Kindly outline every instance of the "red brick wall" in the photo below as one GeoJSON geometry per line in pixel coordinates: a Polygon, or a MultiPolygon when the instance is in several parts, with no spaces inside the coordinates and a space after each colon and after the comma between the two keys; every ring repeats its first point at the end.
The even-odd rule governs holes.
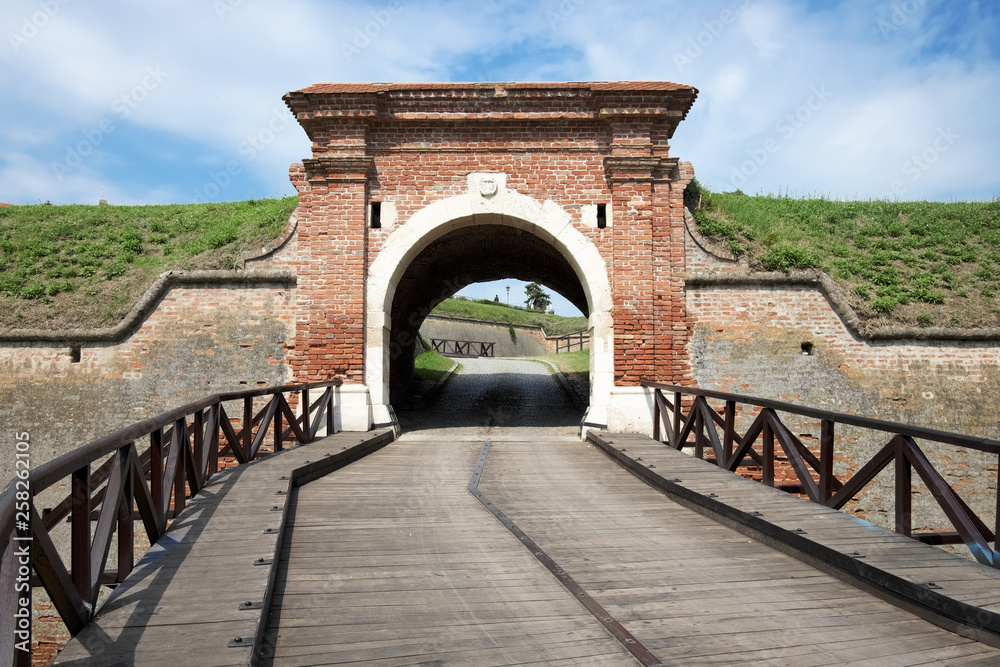
{"type": "Polygon", "coordinates": [[[296,272],[298,301],[296,353],[292,360],[293,371],[300,382],[336,377],[358,382],[363,381],[364,311],[364,290],[367,250],[367,230],[365,220],[366,189],[369,167],[368,161],[349,158],[307,162],[303,173],[296,169],[291,173],[300,198],[295,264],[291,268],[296,272]]]}

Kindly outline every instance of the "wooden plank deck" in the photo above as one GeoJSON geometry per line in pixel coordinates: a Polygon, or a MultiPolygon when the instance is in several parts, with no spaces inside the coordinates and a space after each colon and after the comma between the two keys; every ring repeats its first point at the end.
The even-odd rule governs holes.
{"type": "MultiPolygon", "coordinates": [[[[378,665],[435,664],[511,665],[515,664],[630,665],[639,664],[524,546],[465,489],[480,451],[480,442],[404,438],[366,459],[299,489],[263,645],[275,665],[367,664],[378,665]]],[[[494,442],[478,488],[665,664],[853,664],[912,665],[932,663],[994,665],[1000,661],[1000,650],[947,631],[681,505],[633,477],[587,442],[556,439],[494,442]]]]}
{"type": "Polygon", "coordinates": [[[248,465],[224,470],[215,476],[172,524],[165,535],[146,552],[126,581],[114,591],[92,620],[57,656],[54,665],[248,665],[265,615],[289,493],[293,483],[341,466],[391,441],[390,430],[364,434],[342,433],[296,447],[248,465]],[[243,640],[239,646],[228,646],[237,636],[243,640]]]}
{"type": "MultiPolygon", "coordinates": [[[[678,504],[631,476],[622,476],[616,465],[593,447],[579,443],[526,444],[494,442],[479,488],[662,660],[682,664],[785,664],[808,665],[877,663],[882,664],[999,664],[1000,650],[948,632],[806,564],[678,504]]],[[[694,460],[706,476],[697,478],[707,492],[722,494],[729,478],[736,478],[742,491],[751,496],[756,484],[694,460]],[[710,475],[717,480],[708,492],[710,475]]],[[[644,463],[666,467],[666,458],[693,459],[675,451],[660,459],[652,446],[641,453],[644,463]]],[[[841,537],[859,548],[870,531],[855,522],[852,543],[841,526],[841,537]]],[[[993,570],[965,561],[958,564],[964,571],[966,563],[995,581],[993,570]]],[[[788,495],[761,486],[762,495],[788,495]]],[[[626,447],[631,451],[642,439],[636,438],[626,447]]],[[[944,553],[952,562],[964,560],[944,553]]]]}
{"type": "Polygon", "coordinates": [[[481,441],[429,442],[405,438],[344,470],[300,488],[274,596],[273,614],[265,634],[265,646],[273,646],[274,665],[358,664],[375,665],[441,664],[476,665],[634,665],[630,655],[465,489],[481,449],[481,441]]]}
{"type": "Polygon", "coordinates": [[[641,435],[593,433],[588,436],[615,460],[668,493],[674,499],[797,556],[888,599],[947,628],[998,646],[1000,641],[1000,571],[906,537],[843,513],[721,470],[711,464],[672,449],[641,435]]]}

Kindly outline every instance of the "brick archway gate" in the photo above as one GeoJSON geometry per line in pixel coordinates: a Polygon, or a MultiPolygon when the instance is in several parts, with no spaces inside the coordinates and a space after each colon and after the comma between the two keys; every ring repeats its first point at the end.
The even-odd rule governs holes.
{"type": "MultiPolygon", "coordinates": [[[[285,95],[286,102],[312,141],[312,158],[292,166],[290,176],[300,196],[295,242],[280,253],[297,273],[297,326],[292,367],[297,380],[343,376],[343,428],[357,431],[387,421],[394,362],[404,355],[414,325],[448,290],[418,294],[411,287],[420,278],[407,269],[436,261],[423,253],[455,239],[470,240],[468,229],[490,230],[497,242],[481,251],[484,276],[504,265],[490,251],[514,256],[508,236],[521,234],[531,255],[506,274],[523,273],[562,293],[588,314],[592,341],[592,393],[587,422],[623,431],[644,431],[650,427],[650,399],[638,384],[643,377],[680,383],[690,379],[686,347],[691,329],[685,313],[683,191],[693,175],[690,165],[669,156],[669,139],[698,94],[692,87],[665,82],[605,82],[595,83],[389,84],[319,84],[285,95]]],[[[438,264],[456,261],[454,255],[437,257],[438,264]]]]}
{"type": "Polygon", "coordinates": [[[367,287],[368,309],[366,340],[365,376],[377,421],[389,402],[395,361],[412,362],[408,352],[419,325],[435,304],[469,281],[504,278],[510,271],[530,271],[518,275],[556,286],[587,315],[591,341],[591,395],[587,421],[604,424],[613,381],[612,296],[605,261],[594,245],[572,225],[572,215],[551,202],[543,203],[506,188],[506,174],[473,173],[468,176],[469,193],[438,201],[418,212],[390,235],[370,269],[367,287]],[[408,277],[415,262],[441,241],[470,246],[465,257],[470,263],[456,268],[459,253],[433,253],[429,259],[431,265],[447,262],[442,279],[427,281],[428,270],[408,277]],[[533,239],[555,255],[516,259],[508,249],[515,238],[514,247],[527,253],[533,239]],[[483,253],[476,252],[484,241],[489,244],[483,253]],[[475,272],[480,266],[486,273],[475,272]]]}

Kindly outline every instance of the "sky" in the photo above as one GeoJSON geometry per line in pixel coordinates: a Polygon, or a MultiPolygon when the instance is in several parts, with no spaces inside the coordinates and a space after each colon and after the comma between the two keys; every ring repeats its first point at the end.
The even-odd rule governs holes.
{"type": "Polygon", "coordinates": [[[288,165],[309,156],[309,142],[282,102],[282,94],[319,82],[667,80],[699,88],[698,99],[671,141],[671,154],[693,163],[698,180],[713,190],[844,199],[991,200],[1000,195],[1000,38],[1000,2],[959,0],[731,0],[602,2],[597,0],[322,2],[318,0],[147,0],[142,3],[107,0],[3,0],[0,15],[0,202],[129,204],[235,200],[295,194],[287,178],[288,165]]]}

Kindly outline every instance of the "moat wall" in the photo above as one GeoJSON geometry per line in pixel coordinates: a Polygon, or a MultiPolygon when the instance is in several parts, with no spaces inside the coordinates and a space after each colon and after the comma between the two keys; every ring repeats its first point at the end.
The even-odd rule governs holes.
{"type": "MultiPolygon", "coordinates": [[[[31,462],[34,467],[102,436],[207,395],[258,386],[286,384],[292,379],[286,359],[295,331],[293,291],[288,284],[228,284],[216,281],[170,287],[152,304],[148,317],[119,341],[78,341],[80,332],[67,332],[65,341],[0,341],[0,438],[2,452],[14,445],[13,433],[30,432],[31,462]],[[79,362],[74,362],[71,346],[79,345],[79,362]]],[[[13,456],[0,456],[0,472],[5,484],[13,475],[13,456]]]]}
{"type": "Polygon", "coordinates": [[[556,340],[546,336],[541,327],[536,327],[470,320],[459,318],[431,316],[426,318],[420,328],[420,334],[430,341],[432,339],[462,340],[494,343],[494,356],[501,357],[536,356],[556,353],[556,340]]]}

